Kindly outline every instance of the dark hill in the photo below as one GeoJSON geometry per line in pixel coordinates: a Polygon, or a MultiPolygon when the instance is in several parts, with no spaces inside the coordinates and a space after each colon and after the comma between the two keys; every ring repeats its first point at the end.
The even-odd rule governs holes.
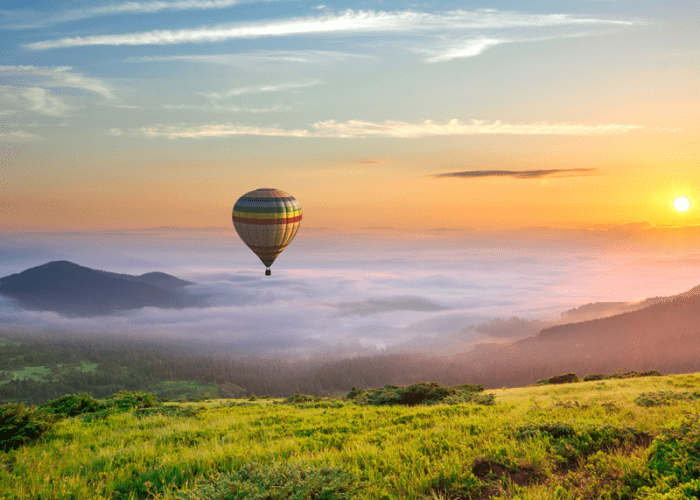
{"type": "Polygon", "coordinates": [[[125,280],[149,284],[167,290],[176,290],[188,285],[195,284],[161,272],[151,272],[136,276],[125,274],[121,274],[104,271],[97,271],[107,275],[125,280]]]}
{"type": "Polygon", "coordinates": [[[659,348],[661,343],[666,343],[675,338],[693,336],[700,336],[700,296],[682,294],[673,298],[659,298],[657,302],[638,310],[604,318],[577,323],[572,323],[546,328],[529,341],[550,342],[586,346],[595,349],[600,347],[629,349],[635,346],[653,348],[659,348]]]}
{"type": "Polygon", "coordinates": [[[454,358],[480,375],[472,380],[492,386],[521,386],[533,383],[544,377],[571,372],[581,376],[596,373],[611,373],[617,370],[628,371],[656,370],[677,372],[681,370],[697,371],[700,367],[700,297],[698,287],[675,296],[648,299],[638,304],[648,304],[643,308],[606,317],[574,323],[561,324],[543,329],[536,335],[508,344],[480,344],[472,351],[454,358]]]}
{"type": "Polygon", "coordinates": [[[0,279],[0,295],[12,298],[23,308],[33,310],[47,310],[74,316],[86,316],[108,314],[116,311],[134,309],[150,306],[166,308],[178,308],[196,305],[200,299],[186,293],[184,287],[191,283],[163,273],[149,273],[139,276],[112,273],[88,268],[66,261],[55,261],[20,272],[0,279]]]}

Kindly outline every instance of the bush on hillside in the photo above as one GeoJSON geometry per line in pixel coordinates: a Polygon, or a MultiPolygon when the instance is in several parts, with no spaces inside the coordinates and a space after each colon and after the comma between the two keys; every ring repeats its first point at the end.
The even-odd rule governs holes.
{"type": "Polygon", "coordinates": [[[50,401],[39,406],[39,410],[43,410],[45,413],[63,417],[72,417],[88,413],[93,413],[101,409],[102,405],[100,401],[94,399],[91,395],[84,393],[75,395],[67,395],[55,400],[50,401]]]}
{"type": "Polygon", "coordinates": [[[0,450],[7,451],[14,449],[22,445],[36,440],[48,431],[56,422],[57,418],[42,411],[37,411],[35,407],[25,407],[23,403],[11,403],[0,406],[0,450]]]}
{"type": "Polygon", "coordinates": [[[316,396],[301,394],[295,394],[283,400],[283,404],[295,404],[304,403],[317,402],[322,400],[322,398],[316,396]]]}
{"type": "Polygon", "coordinates": [[[638,430],[633,427],[617,427],[609,425],[588,425],[577,430],[569,424],[558,421],[549,423],[537,424],[529,424],[519,427],[515,433],[516,439],[523,440],[540,435],[546,435],[551,437],[548,447],[550,452],[554,455],[560,464],[574,464],[580,459],[598,451],[614,449],[624,445],[639,445],[650,442],[651,437],[647,432],[638,430]]]}
{"type": "Polygon", "coordinates": [[[620,372],[611,374],[591,374],[587,375],[582,379],[585,381],[594,381],[612,379],[622,379],[642,377],[655,376],[661,376],[661,373],[655,370],[646,371],[640,372],[633,371],[621,373],[620,372]]]}
{"type": "Polygon", "coordinates": [[[652,487],[644,487],[639,490],[639,497],[670,500],[690,498],[700,498],[700,415],[692,414],[687,416],[667,429],[663,429],[661,434],[652,443],[649,449],[648,464],[651,475],[652,487]]]}
{"type": "Polygon", "coordinates": [[[401,405],[412,406],[420,404],[432,404],[443,403],[454,404],[470,402],[480,404],[493,404],[494,396],[479,394],[484,390],[484,386],[468,384],[449,387],[443,386],[434,382],[426,383],[420,382],[407,387],[401,386],[387,385],[381,388],[366,390],[358,390],[354,388],[348,393],[347,398],[355,401],[359,404],[378,406],[391,405],[401,405]]]}
{"type": "Polygon", "coordinates": [[[684,392],[662,391],[658,391],[656,392],[645,392],[640,394],[634,401],[637,405],[644,406],[653,406],[670,405],[673,403],[681,401],[691,401],[700,399],[700,392],[684,392]]]}
{"type": "Polygon", "coordinates": [[[569,373],[567,374],[561,375],[543,379],[540,380],[535,383],[536,386],[555,384],[572,383],[580,382],[582,380],[574,373],[569,373]]]}

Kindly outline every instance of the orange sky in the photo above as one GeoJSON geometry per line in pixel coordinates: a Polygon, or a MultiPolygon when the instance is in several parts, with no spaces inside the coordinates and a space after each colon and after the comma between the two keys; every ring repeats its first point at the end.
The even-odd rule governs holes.
{"type": "Polygon", "coordinates": [[[303,227],[332,227],[350,231],[379,225],[400,228],[513,228],[539,226],[583,226],[647,221],[653,225],[700,226],[700,157],[698,17],[688,15],[688,2],[530,2],[507,2],[489,11],[449,2],[439,8],[372,1],[359,12],[338,4],[253,2],[245,8],[199,1],[178,6],[184,11],[135,14],[147,4],[117,2],[119,10],[79,8],[65,1],[3,11],[15,29],[4,29],[0,45],[7,57],[0,65],[0,231],[89,231],[113,228],[182,227],[230,227],[231,207],[241,194],[265,186],[293,193],[304,209],[303,227]],[[692,205],[684,214],[673,209],[673,199],[685,195],[692,205]],[[95,29],[95,17],[109,21],[110,34],[95,29]],[[222,14],[244,25],[219,26],[222,14]],[[206,26],[193,24],[193,12],[206,26]]]}

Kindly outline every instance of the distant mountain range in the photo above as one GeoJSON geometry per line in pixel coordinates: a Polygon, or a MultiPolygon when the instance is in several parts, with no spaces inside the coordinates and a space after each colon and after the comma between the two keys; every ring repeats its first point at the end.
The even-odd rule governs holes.
{"type": "Polygon", "coordinates": [[[108,314],[122,310],[136,309],[149,306],[165,308],[180,308],[198,305],[202,302],[203,297],[187,293],[185,286],[195,284],[164,273],[152,272],[137,276],[115,273],[84,267],[68,261],[54,261],[0,279],[0,295],[14,299],[17,304],[24,309],[53,311],[70,316],[88,316],[108,314]]]}
{"type": "Polygon", "coordinates": [[[653,369],[669,371],[687,370],[696,371],[700,369],[700,286],[674,296],[650,298],[638,303],[609,303],[591,304],[569,311],[570,316],[597,314],[599,318],[548,326],[535,335],[508,344],[482,343],[474,348],[460,359],[483,373],[488,373],[508,367],[507,373],[503,374],[501,383],[526,384],[549,373],[605,373],[620,369],[624,371],[653,369]]]}
{"type": "Polygon", "coordinates": [[[698,369],[700,369],[700,285],[674,296],[648,298],[638,302],[599,302],[586,304],[563,312],[559,318],[551,321],[527,320],[515,317],[507,319],[497,319],[465,328],[456,333],[432,337],[417,337],[388,348],[389,353],[424,353],[475,356],[481,361],[489,358],[489,353],[498,356],[508,355],[530,362],[537,359],[589,359],[606,357],[622,361],[634,355],[638,359],[645,359],[650,350],[667,352],[674,351],[673,357],[697,347],[698,355],[698,369]],[[474,340],[479,339],[473,351],[469,351],[474,340]]]}

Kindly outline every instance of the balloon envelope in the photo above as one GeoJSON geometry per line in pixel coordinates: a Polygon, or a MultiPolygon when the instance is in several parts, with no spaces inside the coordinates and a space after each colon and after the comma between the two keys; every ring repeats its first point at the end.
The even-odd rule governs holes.
{"type": "Polygon", "coordinates": [[[240,197],[233,207],[232,219],[234,227],[242,240],[260,259],[268,269],[277,257],[292,240],[298,231],[302,217],[302,213],[300,205],[294,197],[281,190],[266,188],[262,188],[247,193],[240,197]]]}

